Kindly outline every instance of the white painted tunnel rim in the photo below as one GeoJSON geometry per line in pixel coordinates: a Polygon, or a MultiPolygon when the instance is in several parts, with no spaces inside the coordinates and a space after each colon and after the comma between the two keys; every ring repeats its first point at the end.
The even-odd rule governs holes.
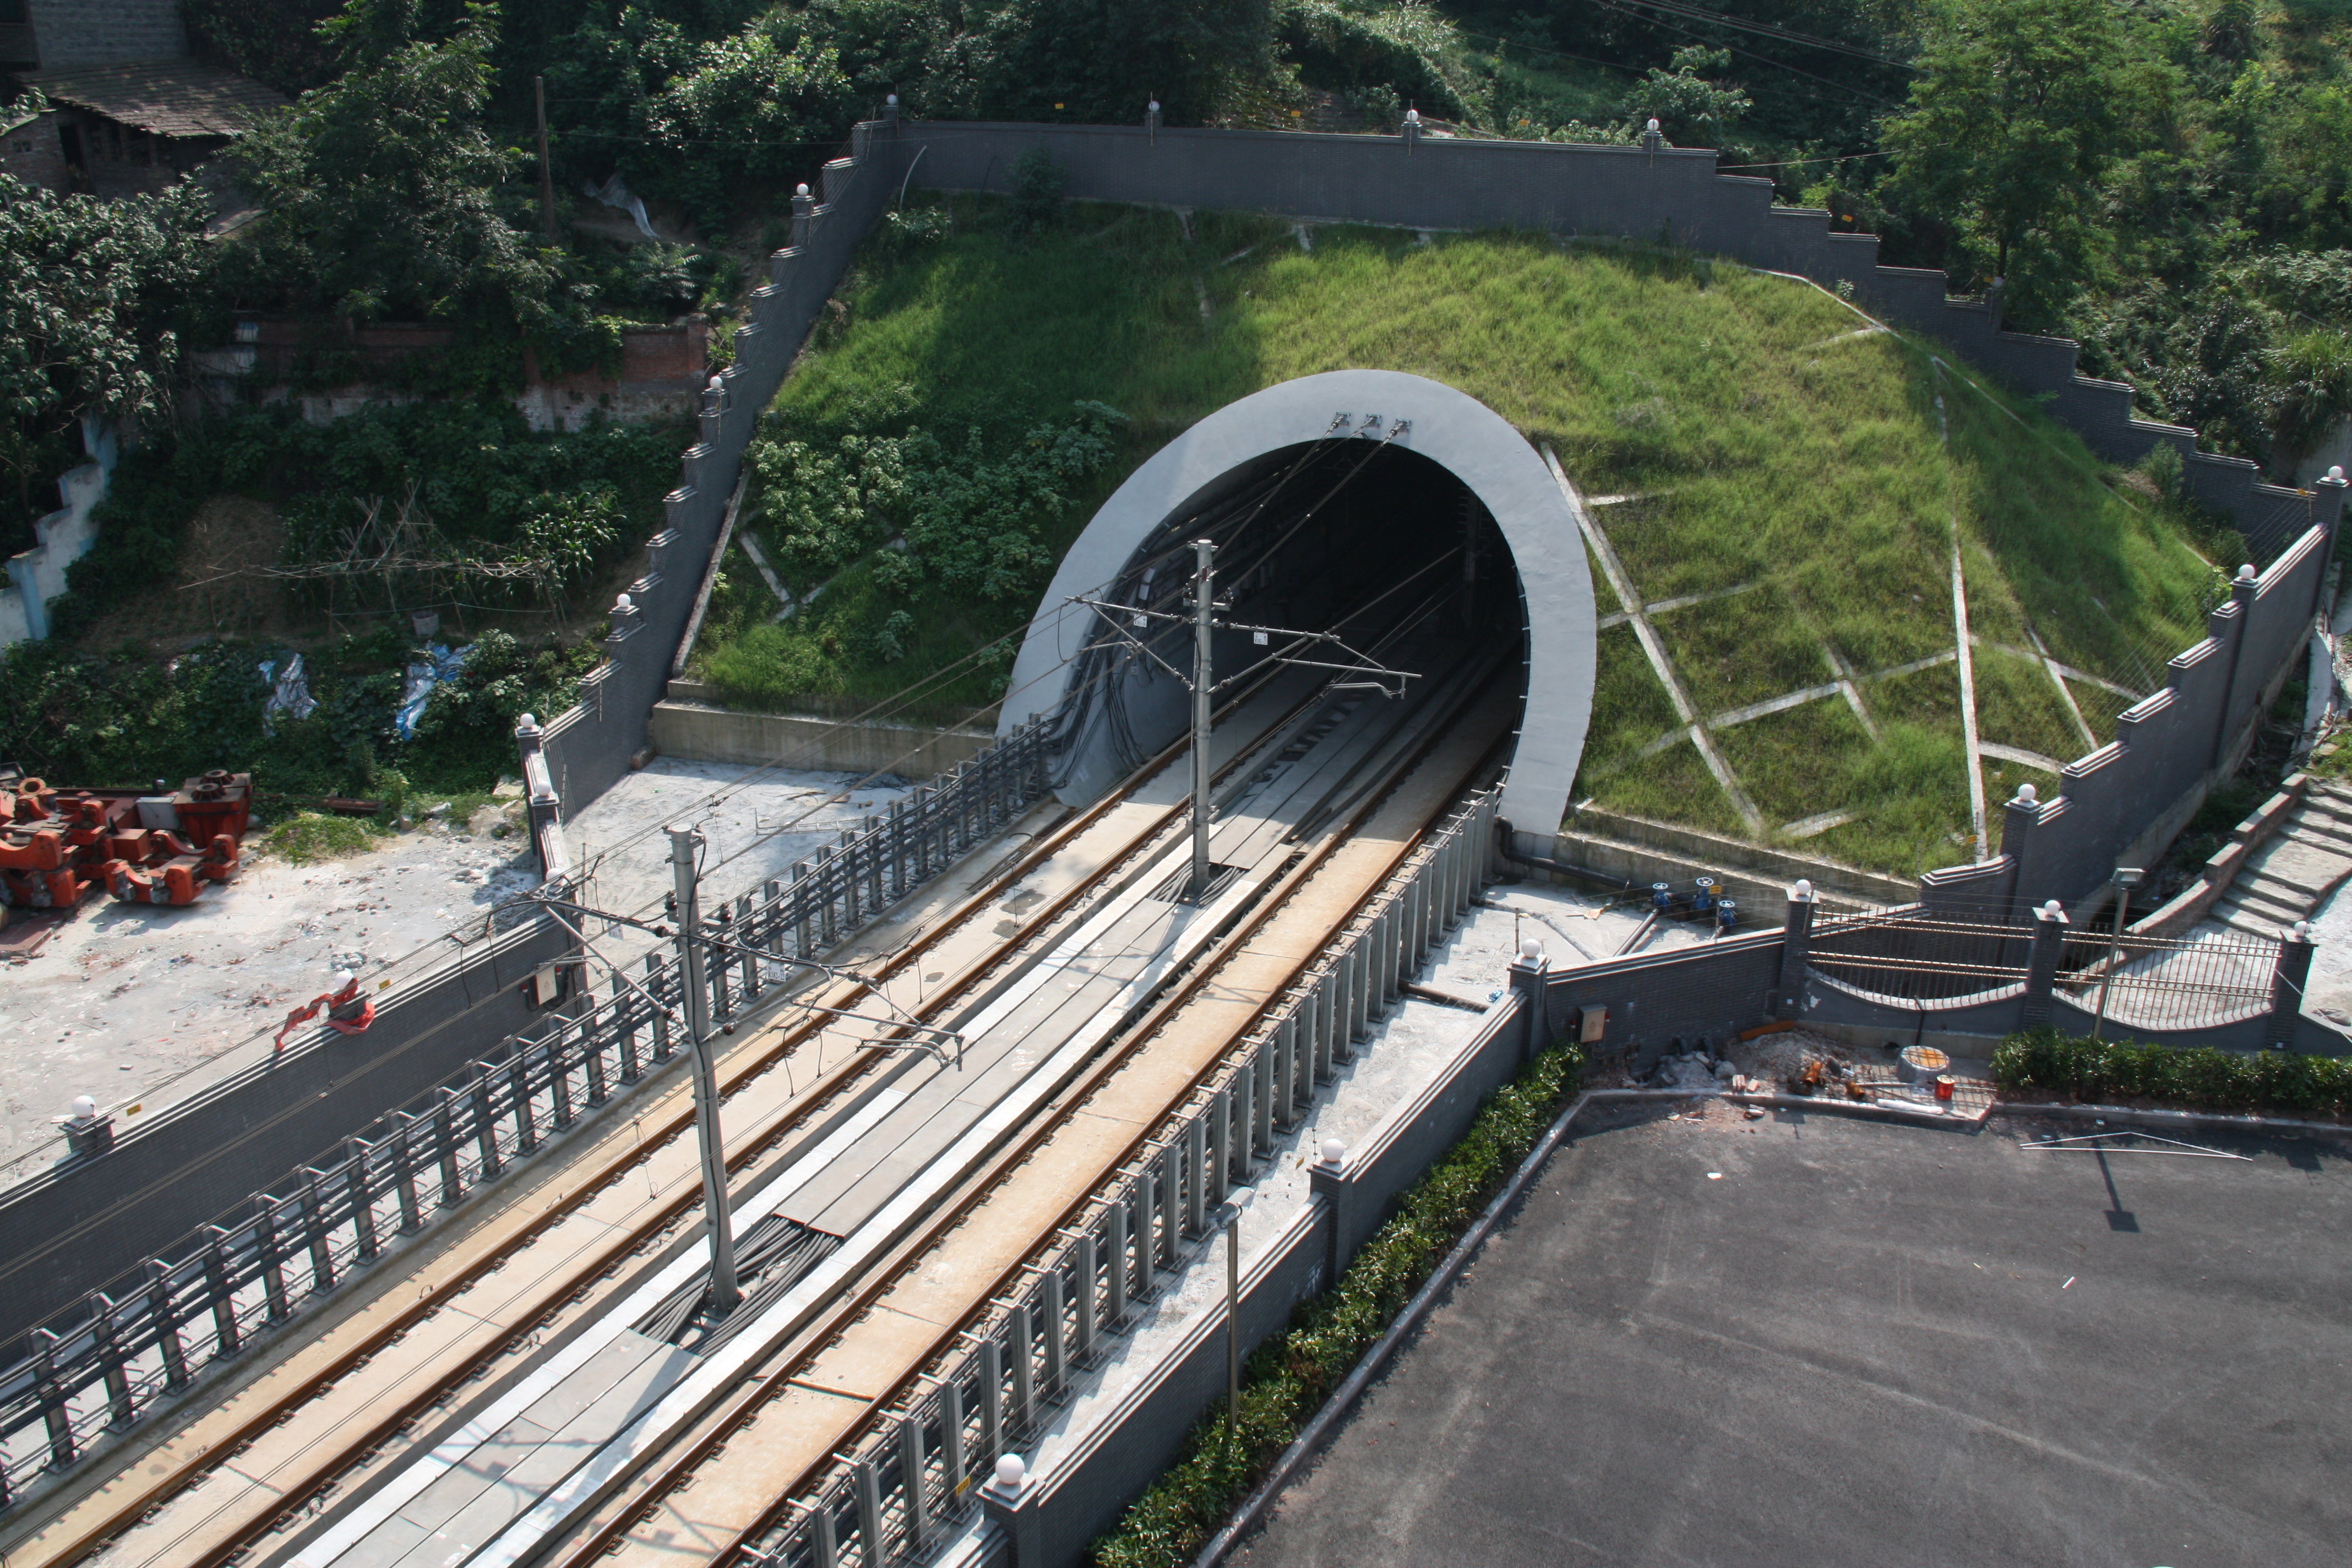
{"type": "Polygon", "coordinates": [[[1586,553],[1572,501],[1538,451],[1503,416],[1456,388],[1407,372],[1344,369],[1306,376],[1262,389],[1202,418],[1139,466],[1097,511],[1066,553],[1024,640],[1000,714],[999,735],[1058,704],[1067,686],[1069,661],[1092,632],[1085,612],[1070,605],[1071,596],[1108,589],[1152,531],[1207,488],[1252,460],[1324,438],[1341,412],[1360,429],[1366,415],[1380,414],[1383,436],[1402,418],[1412,426],[1395,443],[1441,465],[1479,496],[1504,535],[1528,609],[1528,703],[1498,813],[1517,828],[1549,839],[1564,817],[1591,713],[1597,615],[1586,553]]]}

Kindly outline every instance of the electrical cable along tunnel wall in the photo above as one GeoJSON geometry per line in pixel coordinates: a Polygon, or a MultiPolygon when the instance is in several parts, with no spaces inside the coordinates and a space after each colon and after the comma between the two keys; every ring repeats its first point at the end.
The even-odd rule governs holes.
{"type": "Polygon", "coordinates": [[[1024,642],[1003,708],[1001,733],[1045,719],[1059,791],[1071,803],[1091,800],[1183,731],[1192,632],[1167,620],[1113,611],[1180,612],[1189,604],[1195,538],[1214,541],[1220,620],[1213,658],[1217,683],[1277,653],[1353,668],[1369,658],[1387,668],[1422,674],[1402,649],[1452,639],[1469,646],[1517,632],[1523,658],[1525,703],[1501,813],[1549,831],[1564,816],[1591,708],[1596,609],[1584,552],[1568,500],[1539,454],[1500,416],[1465,394],[1426,378],[1388,371],[1339,371],[1297,379],[1244,397],[1201,421],[1146,461],[1102,506],[1064,559],[1024,642]],[[1267,624],[1341,637],[1318,646],[1248,628],[1267,624]]]}

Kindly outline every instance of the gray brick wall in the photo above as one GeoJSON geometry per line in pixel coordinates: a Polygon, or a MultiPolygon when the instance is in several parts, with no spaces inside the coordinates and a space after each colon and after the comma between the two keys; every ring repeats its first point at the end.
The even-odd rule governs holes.
{"type": "Polygon", "coordinates": [[[718,413],[705,406],[698,443],[685,453],[680,488],[667,500],[667,538],[646,577],[631,586],[642,624],[585,689],[580,704],[547,723],[546,759],[568,818],[625,774],[629,757],[646,744],[648,715],[660,697],[759,414],[773,396],[805,336],[868,229],[895,192],[901,153],[877,128],[861,126],[852,139],[859,156],[833,161],[822,173],[822,200],[793,246],[771,258],[769,283],[754,292],[750,322],[737,333],[735,363],[722,374],[726,389],[718,413]]]}
{"type": "Polygon", "coordinates": [[[427,984],[391,993],[369,1031],[348,1038],[315,1027],[275,1060],[229,1079],[129,1132],[106,1154],[61,1165],[0,1195],[0,1362],[25,1330],[153,1256],[180,1257],[176,1244],[369,1127],[388,1110],[403,1105],[482,1058],[534,1019],[517,989],[533,969],[565,952],[569,940],[554,922],[541,919],[481,945],[427,984]]]}
{"type": "Polygon", "coordinates": [[[176,0],[27,0],[42,68],[47,70],[185,57],[190,51],[176,0]]]}

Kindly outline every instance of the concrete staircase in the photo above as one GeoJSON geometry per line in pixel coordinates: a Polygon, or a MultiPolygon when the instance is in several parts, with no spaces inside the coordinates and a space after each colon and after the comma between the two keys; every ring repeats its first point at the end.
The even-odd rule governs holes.
{"type": "Polygon", "coordinates": [[[2248,859],[2207,917],[2210,921],[2249,934],[2273,939],[2299,921],[2310,920],[2328,894],[2352,872],[2352,790],[2333,781],[2314,780],[2286,820],[2248,859]]]}

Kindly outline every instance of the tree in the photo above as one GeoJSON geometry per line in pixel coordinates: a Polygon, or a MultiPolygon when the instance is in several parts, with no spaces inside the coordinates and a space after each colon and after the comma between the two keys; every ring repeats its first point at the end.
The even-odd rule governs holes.
{"type": "Polygon", "coordinates": [[[264,209],[248,252],[247,288],[277,288],[293,301],[358,321],[386,317],[452,321],[513,330],[545,325],[555,311],[556,258],[538,247],[509,212],[528,223],[529,190],[514,180],[530,160],[521,150],[497,145],[482,126],[496,36],[496,7],[472,4],[450,37],[435,42],[410,35],[411,6],[395,0],[353,0],[320,30],[340,48],[345,69],[339,79],[258,123],[236,149],[236,162],[264,209]]]}
{"type": "Polygon", "coordinates": [[[984,112],[1108,123],[1139,123],[1148,100],[1160,100],[1171,124],[1203,124],[1214,118],[1231,90],[1270,68],[1274,40],[1273,8],[1267,0],[1010,0],[987,26],[997,64],[981,88],[984,112]]]}
{"type": "Polygon", "coordinates": [[[1948,226],[1957,243],[1956,272],[1967,279],[2004,279],[2011,319],[2050,325],[2085,279],[2095,252],[2100,178],[2112,161],[2130,145],[2140,120],[2161,110],[2170,88],[2169,67],[2128,54],[2109,0],[1942,0],[1931,10],[1908,107],[1885,125],[1882,143],[1894,156],[1893,194],[1915,213],[1948,226]]]}
{"type": "Polygon", "coordinates": [[[1737,87],[1726,87],[1701,78],[1700,71],[1721,71],[1730,67],[1730,51],[1691,45],[1674,51],[1671,71],[1653,68],[1643,81],[1628,90],[1621,110],[1637,123],[1654,116],[1660,121],[1662,132],[1671,142],[1679,142],[1705,128],[1715,147],[1723,147],[1726,127],[1736,123],[1750,106],[1748,96],[1737,87]]]}
{"type": "Polygon", "coordinates": [[[8,420],[0,437],[0,459],[9,468],[11,520],[17,530],[44,506],[34,489],[77,458],[68,437],[74,421],[84,413],[113,420],[166,409],[186,327],[190,298],[199,288],[210,260],[204,234],[208,205],[195,186],[182,184],[166,193],[105,203],[86,195],[58,195],[0,176],[0,392],[8,420]]]}

